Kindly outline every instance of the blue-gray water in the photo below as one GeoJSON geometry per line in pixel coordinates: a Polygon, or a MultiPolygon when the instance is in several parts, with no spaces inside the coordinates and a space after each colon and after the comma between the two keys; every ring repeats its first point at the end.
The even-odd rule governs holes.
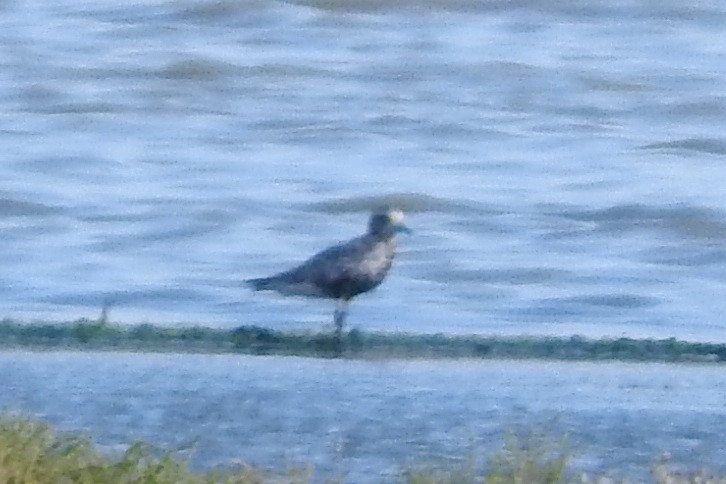
{"type": "Polygon", "coordinates": [[[480,463],[500,449],[506,432],[528,429],[547,434],[553,447],[566,433],[576,469],[592,473],[611,472],[639,483],[662,452],[671,452],[673,463],[695,469],[705,465],[715,471],[726,471],[723,458],[726,447],[722,434],[726,424],[726,372],[715,366],[644,364],[481,361],[347,361],[273,357],[91,353],[0,353],[0,409],[21,410],[65,430],[84,431],[107,451],[120,451],[139,438],[166,449],[193,448],[191,455],[196,466],[230,465],[239,462],[282,470],[286,464],[314,465],[317,477],[345,477],[351,483],[393,481],[407,466],[430,465],[475,455],[480,463]]]}
{"type": "Polygon", "coordinates": [[[60,1],[0,3],[0,209],[1,317],[61,320],[96,316],[107,303],[116,322],[255,324],[276,328],[319,329],[332,321],[332,305],[249,293],[240,280],[282,270],[334,242],[362,232],[369,208],[384,195],[407,210],[415,235],[405,238],[391,277],[377,293],[364,296],[351,307],[350,324],[367,329],[417,332],[618,335],[724,341],[726,302],[726,42],[722,41],[726,10],[722,1],[529,2],[411,0],[407,2],[222,0],[95,2],[60,1]]]}
{"type": "MultiPolygon", "coordinates": [[[[323,247],[362,232],[369,207],[383,195],[402,206],[415,233],[405,239],[391,276],[376,293],[362,297],[352,307],[350,323],[363,329],[420,332],[570,334],[726,340],[726,42],[722,41],[726,7],[722,1],[481,1],[465,0],[135,1],[8,1],[0,2],[0,317],[61,320],[96,316],[109,303],[113,320],[122,322],[256,324],[277,329],[320,329],[331,323],[331,305],[248,292],[239,281],[284,269],[323,247]]],[[[721,367],[482,362],[347,362],[225,356],[171,356],[4,353],[0,355],[0,407],[27,411],[71,430],[87,430],[108,447],[143,439],[173,447],[196,441],[199,462],[214,464],[237,458],[269,466],[290,457],[360,483],[369,475],[392,475],[409,460],[463,454],[473,440],[488,451],[508,427],[548,425],[567,432],[584,453],[584,469],[642,469],[662,450],[693,464],[723,465],[726,381],[721,367]]]]}

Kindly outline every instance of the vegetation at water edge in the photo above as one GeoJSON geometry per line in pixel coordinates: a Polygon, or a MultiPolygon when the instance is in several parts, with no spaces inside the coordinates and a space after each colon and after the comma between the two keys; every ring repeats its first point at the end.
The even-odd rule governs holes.
{"type": "Polygon", "coordinates": [[[162,326],[149,324],[127,325],[111,323],[104,318],[97,320],[83,319],[65,323],[35,322],[29,323],[5,319],[0,322],[0,348],[103,350],[128,350],[172,352],[234,353],[262,355],[292,355],[316,357],[387,358],[450,358],[539,359],[593,361],[690,362],[718,363],[726,361],[726,344],[681,341],[674,338],[652,339],[617,338],[613,339],[590,339],[575,335],[571,337],[458,335],[369,332],[354,329],[346,333],[339,339],[331,332],[288,332],[253,326],[242,326],[231,329],[198,326],[162,326]]]}
{"type": "MultiPolygon", "coordinates": [[[[0,482],[18,484],[96,483],[213,484],[247,484],[282,483],[297,484],[316,482],[346,483],[345,477],[323,478],[316,476],[313,467],[304,465],[279,471],[261,469],[242,464],[196,472],[191,470],[187,461],[169,452],[162,452],[147,444],[137,443],[117,455],[108,455],[101,452],[85,437],[74,434],[59,432],[46,424],[25,418],[5,415],[0,417],[0,482]]],[[[522,440],[510,434],[501,451],[488,458],[483,466],[472,456],[462,458],[456,464],[436,465],[425,464],[402,470],[398,479],[402,484],[504,484],[627,483],[627,478],[610,477],[614,472],[605,477],[578,474],[571,469],[572,454],[564,442],[539,438],[522,440]]],[[[716,476],[702,470],[691,472],[678,471],[666,462],[659,462],[648,471],[653,483],[660,484],[726,484],[726,477],[716,476]]]]}

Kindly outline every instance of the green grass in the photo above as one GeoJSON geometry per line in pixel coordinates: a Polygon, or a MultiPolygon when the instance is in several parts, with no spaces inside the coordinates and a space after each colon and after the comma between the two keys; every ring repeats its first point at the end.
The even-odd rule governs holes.
{"type": "MultiPolygon", "coordinates": [[[[95,449],[88,439],[74,434],[62,433],[43,423],[13,416],[0,416],[0,483],[7,484],[97,484],[127,484],[134,483],[173,484],[180,483],[299,484],[312,482],[343,483],[344,479],[322,480],[307,466],[290,469],[281,473],[244,466],[196,472],[190,470],[186,461],[168,452],[160,452],[143,443],[136,443],[119,455],[106,455],[95,449]]],[[[485,460],[485,465],[478,462],[474,453],[453,464],[421,465],[402,471],[399,480],[401,484],[539,484],[576,483],[618,483],[633,482],[623,478],[578,475],[570,470],[572,453],[564,440],[549,438],[543,434],[518,437],[512,434],[507,436],[502,450],[485,460]]],[[[726,478],[713,475],[705,471],[678,472],[666,461],[656,463],[650,470],[651,481],[658,484],[725,484],[726,478]]]]}
{"type": "Polygon", "coordinates": [[[433,466],[428,465],[408,470],[405,474],[407,484],[459,484],[475,483],[498,484],[520,483],[525,484],[541,484],[575,482],[568,469],[573,454],[565,439],[555,439],[545,433],[536,433],[532,432],[526,435],[507,433],[502,449],[482,462],[474,451],[454,464],[433,466]]]}
{"type": "Polygon", "coordinates": [[[35,322],[28,323],[7,319],[0,321],[0,348],[103,350],[126,350],[170,352],[235,353],[262,355],[292,355],[331,358],[341,357],[358,358],[469,358],[492,359],[536,359],[590,361],[693,362],[708,363],[726,362],[726,344],[689,342],[675,339],[637,339],[627,338],[605,339],[590,339],[578,336],[556,338],[531,336],[513,337],[465,335],[389,333],[366,332],[356,329],[349,331],[339,340],[330,332],[286,332],[255,326],[242,326],[232,329],[215,328],[202,326],[169,327],[148,324],[126,325],[109,323],[104,313],[98,320],[82,319],[66,323],[35,322]]]}
{"type": "Polygon", "coordinates": [[[175,457],[172,453],[155,451],[150,445],[137,443],[129,447],[122,455],[110,457],[101,453],[93,447],[88,439],[74,434],[60,433],[45,424],[22,418],[5,416],[0,418],[0,483],[27,484],[86,483],[152,483],[156,484],[175,483],[226,483],[255,484],[267,482],[303,483],[311,481],[312,473],[307,469],[293,469],[282,475],[247,467],[239,469],[216,469],[201,473],[194,473],[190,471],[186,461],[175,457]]]}

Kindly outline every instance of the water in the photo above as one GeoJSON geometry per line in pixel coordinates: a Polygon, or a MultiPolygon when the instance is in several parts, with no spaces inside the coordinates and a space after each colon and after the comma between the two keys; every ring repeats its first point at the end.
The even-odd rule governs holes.
{"type": "MultiPolygon", "coordinates": [[[[370,206],[386,199],[402,206],[415,233],[403,239],[392,274],[379,290],[353,303],[349,324],[368,330],[457,333],[667,337],[726,342],[726,190],[726,43],[722,41],[726,12],[723,2],[535,1],[408,0],[404,2],[303,0],[291,2],[243,1],[14,2],[0,2],[0,295],[0,318],[60,320],[97,316],[107,303],[112,321],[222,325],[256,324],[275,329],[320,329],[332,323],[332,305],[249,292],[240,281],[282,270],[328,245],[362,232],[370,206]]],[[[279,358],[5,353],[0,355],[0,408],[21,409],[71,430],[87,430],[108,449],[142,438],[173,448],[196,442],[195,461],[204,466],[241,459],[267,466],[292,458],[359,483],[371,474],[393,476],[406,462],[464,454],[473,440],[485,451],[500,443],[505,429],[543,425],[567,432],[583,452],[580,467],[641,472],[661,450],[696,465],[722,466],[725,381],[720,367],[488,362],[337,362],[279,358]]]]}
{"type": "Polygon", "coordinates": [[[0,410],[22,410],[66,430],[87,432],[106,452],[121,451],[139,438],[167,449],[193,449],[180,454],[191,457],[195,466],[231,465],[237,462],[282,470],[286,463],[313,465],[318,479],[336,476],[353,483],[391,481],[409,466],[440,463],[476,455],[480,462],[500,449],[506,432],[527,429],[545,433],[553,446],[566,434],[577,470],[595,473],[611,472],[640,481],[662,452],[671,452],[674,464],[725,470],[723,429],[726,424],[726,373],[714,366],[473,361],[343,361],[274,357],[84,353],[0,353],[0,410]]]}
{"type": "Polygon", "coordinates": [[[376,294],[363,296],[352,308],[350,324],[366,329],[416,332],[570,334],[725,340],[726,236],[726,137],[726,43],[720,41],[726,13],[722,2],[535,2],[493,2],[413,0],[407,2],[144,1],[117,3],[68,1],[56,2],[3,2],[0,18],[0,101],[2,161],[0,165],[1,315],[26,320],[95,317],[107,303],[114,321],[219,325],[257,324],[280,329],[321,329],[332,322],[332,305],[250,293],[240,281],[285,269],[330,244],[362,233],[370,206],[387,199],[405,208],[416,234],[405,239],[391,277],[376,294]]]}

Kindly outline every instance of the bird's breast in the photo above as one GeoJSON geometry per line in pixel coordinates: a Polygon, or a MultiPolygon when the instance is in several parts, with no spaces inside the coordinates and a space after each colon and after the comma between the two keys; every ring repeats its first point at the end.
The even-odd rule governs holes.
{"type": "Polygon", "coordinates": [[[392,241],[386,242],[379,242],[375,244],[362,260],[361,267],[362,271],[369,275],[372,280],[378,281],[382,280],[390,268],[393,260],[395,247],[392,241]]]}

